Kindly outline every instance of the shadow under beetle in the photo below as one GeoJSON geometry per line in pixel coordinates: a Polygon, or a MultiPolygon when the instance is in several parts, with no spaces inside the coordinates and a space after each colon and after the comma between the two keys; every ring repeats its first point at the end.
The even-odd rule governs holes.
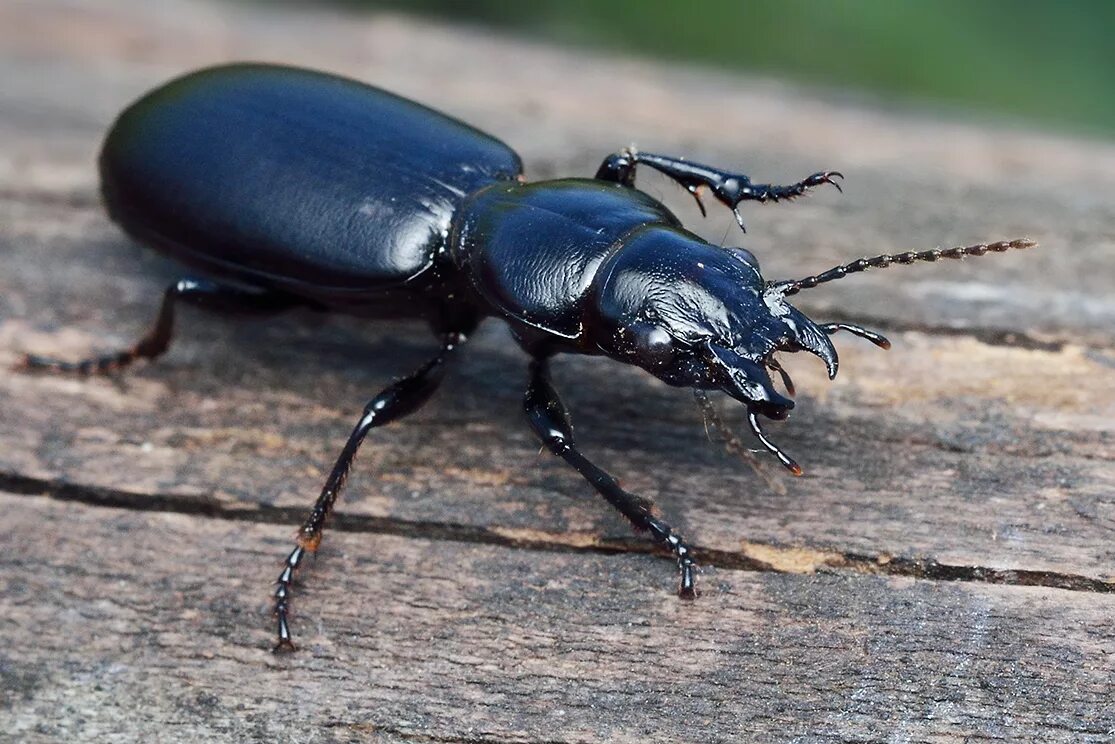
{"type": "Polygon", "coordinates": [[[296,306],[373,318],[414,317],[426,319],[443,344],[431,361],[371,399],[343,448],[278,577],[275,606],[279,650],[294,648],[288,622],[293,576],[307,554],[318,549],[325,523],[367,432],[417,410],[438,388],[446,366],[481,319],[501,317],[532,359],[524,406],[529,423],[548,449],[565,460],[634,525],[670,550],[678,562],[681,598],[696,596],[693,551],[645,499],[628,492],[577,449],[569,416],[551,383],[547,360],[556,353],[595,354],[639,366],[670,385],[725,392],[745,405],[749,426],[760,442],[796,475],[801,468],[763,434],[757,416],[784,420],[795,404],[773,386],[768,369],[778,372],[790,396],[793,384],[772,353],[808,351],[824,360],[830,379],[837,374],[838,355],[828,336],[844,330],[887,348],[885,337],[843,322],[816,324],[786,301],[797,292],[862,270],[1032,246],[1021,240],[863,259],[796,281],[765,282],[751,251],[714,245],[687,231],[665,206],[634,187],[637,165],[649,166],[679,183],[698,200],[705,189],[739,216],[740,202],[793,199],[842,175],[823,171],[789,187],[754,183],[747,177],[676,158],[628,150],[607,157],[593,178],[525,183],[517,153],[488,134],[406,99],[357,82],[301,69],[245,63],[202,70],[177,79],[143,97],[120,115],[106,138],[100,159],[103,196],[110,216],[139,241],[182,262],[208,278],[183,278],[167,288],[155,326],[134,348],[79,363],[27,356],[26,368],[100,374],[167,351],[178,301],[227,312],[277,312],[296,306]]]}

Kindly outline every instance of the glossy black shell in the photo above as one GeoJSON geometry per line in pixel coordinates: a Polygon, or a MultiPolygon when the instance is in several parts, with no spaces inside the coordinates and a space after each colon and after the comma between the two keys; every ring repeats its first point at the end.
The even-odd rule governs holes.
{"type": "MultiPolygon", "coordinates": [[[[519,178],[522,163],[514,151],[491,136],[419,104],[358,82],[312,71],[264,65],[234,65],[203,70],[178,79],[145,96],[121,114],[105,141],[100,162],[104,197],[111,216],[140,241],[209,274],[301,296],[335,308],[363,301],[400,302],[436,288],[451,218],[466,196],[489,184],[519,178]]],[[[417,308],[398,307],[398,314],[405,315],[417,308]]]]}
{"type": "Polygon", "coordinates": [[[662,203],[630,187],[594,179],[565,179],[525,184],[502,183],[487,187],[463,203],[449,244],[457,262],[486,306],[508,320],[522,341],[534,336],[535,330],[575,342],[580,337],[591,285],[603,261],[640,231],[680,227],[678,220],[662,203]]]}
{"type": "MultiPolygon", "coordinates": [[[[424,317],[440,331],[466,331],[485,315],[503,317],[524,347],[599,353],[603,340],[583,333],[599,268],[630,241],[649,238],[675,251],[680,222],[662,203],[627,185],[600,179],[567,179],[524,184],[520,158],[501,141],[429,108],[362,83],[314,71],[258,64],[242,64],[200,70],[155,89],[123,112],[107,136],[101,155],[102,189],[110,215],[141,242],[216,278],[285,294],[322,309],[373,317],[424,317]]],[[[597,322],[600,333],[612,334],[611,324],[597,322]]],[[[687,232],[684,238],[699,245],[705,242],[687,232]]]]}

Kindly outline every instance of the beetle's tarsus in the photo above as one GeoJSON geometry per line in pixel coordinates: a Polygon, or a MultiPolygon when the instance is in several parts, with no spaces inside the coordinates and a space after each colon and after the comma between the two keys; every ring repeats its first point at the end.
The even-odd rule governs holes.
{"type": "Polygon", "coordinates": [[[678,598],[689,600],[695,599],[699,593],[696,587],[695,572],[698,566],[692,556],[692,549],[673,529],[670,525],[657,518],[650,518],[646,524],[652,535],[658,541],[670,549],[676,558],[679,574],[678,598]]]}
{"type": "Polygon", "coordinates": [[[752,197],[745,195],[738,197],[741,201],[747,198],[753,198],[761,202],[772,201],[791,201],[806,194],[810,189],[823,184],[830,184],[842,193],[842,187],[833,179],[838,178],[844,179],[843,174],[837,171],[824,171],[816,173],[797,183],[786,186],[781,186],[764,184],[760,185],[753,185],[749,188],[756,194],[752,197]]]}
{"type": "Polygon", "coordinates": [[[273,652],[288,651],[295,651],[289,626],[289,616],[291,589],[294,576],[305,556],[306,550],[299,544],[290,554],[285,561],[284,568],[277,581],[274,596],[275,603],[273,613],[276,617],[277,627],[277,642],[273,648],[273,652]]]}
{"type": "Polygon", "coordinates": [[[134,349],[98,357],[94,357],[74,362],[55,358],[28,354],[13,367],[13,371],[28,372],[38,372],[52,374],[75,374],[83,376],[102,375],[118,371],[134,362],[139,357],[134,349]]]}

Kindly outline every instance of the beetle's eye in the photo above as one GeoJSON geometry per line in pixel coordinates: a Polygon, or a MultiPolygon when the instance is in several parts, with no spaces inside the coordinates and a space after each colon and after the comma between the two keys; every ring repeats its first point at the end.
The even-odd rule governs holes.
{"type": "Polygon", "coordinates": [[[638,323],[630,328],[633,337],[635,352],[640,361],[645,364],[660,364],[670,360],[674,352],[674,340],[663,328],[647,323],[638,323]]]}
{"type": "Polygon", "coordinates": [[[735,247],[728,250],[735,256],[735,257],[758,270],[759,266],[758,260],[752,252],[743,248],[735,247]]]}

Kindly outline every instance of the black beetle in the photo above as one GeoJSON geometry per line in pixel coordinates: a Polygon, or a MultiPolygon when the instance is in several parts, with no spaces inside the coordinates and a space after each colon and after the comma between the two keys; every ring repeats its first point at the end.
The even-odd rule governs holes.
{"type": "Polygon", "coordinates": [[[864,259],[797,281],[766,282],[751,251],[714,245],[685,230],[668,208],[634,187],[637,164],[648,166],[679,182],[699,201],[703,188],[737,214],[740,202],[792,199],[842,174],[822,171],[788,187],[754,183],[747,177],[676,158],[626,150],[606,158],[593,178],[525,183],[519,156],[498,140],[429,108],[355,81],[307,70],[243,63],[193,72],[149,93],[121,114],[106,138],[100,159],[103,197],[111,217],[136,239],[214,278],[184,278],[168,287],[154,328],[130,350],[77,363],[27,356],[24,367],[86,373],[107,372],[167,351],[177,301],[224,311],[276,312],[296,306],[373,318],[426,318],[443,344],[434,358],[372,399],[349,437],[286,562],[275,595],[279,648],[293,648],[287,619],[292,580],[306,553],[318,549],[325,521],[368,430],[412,413],[433,394],[453,353],[485,316],[501,317],[533,360],[524,405],[530,424],[548,449],[571,464],[614,508],[674,554],[680,571],[680,597],[696,596],[692,550],[645,499],[629,493],[576,449],[569,417],[549,379],[548,358],[560,352],[601,355],[641,367],[670,385],[725,392],[745,405],[750,428],[766,448],[796,475],[802,469],[761,433],[757,415],[783,420],[795,403],[775,389],[767,370],[778,371],[792,396],[792,383],[772,353],[808,350],[823,359],[832,378],[839,360],[828,335],[845,330],[885,348],[890,344],[879,334],[846,323],[815,324],[785,300],[795,292],[869,268],[974,255],[1034,245],[1021,240],[864,259]]]}

